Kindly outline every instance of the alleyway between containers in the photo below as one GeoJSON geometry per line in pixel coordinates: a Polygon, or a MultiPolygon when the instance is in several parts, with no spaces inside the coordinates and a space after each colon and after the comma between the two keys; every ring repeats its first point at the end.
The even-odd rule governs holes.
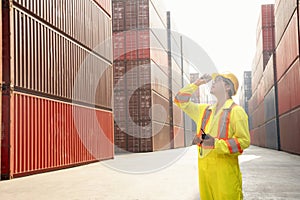
{"type": "MultiPolygon", "coordinates": [[[[150,153],[117,155],[115,159],[74,168],[9,180],[0,182],[0,199],[10,200],[13,199],[31,200],[38,199],[61,199],[120,200],[199,200],[197,177],[197,151],[195,146],[187,148],[150,153]]],[[[289,154],[284,152],[251,146],[239,158],[243,175],[243,187],[245,200],[257,200],[261,199],[284,200],[300,199],[300,193],[299,189],[300,181],[300,156],[289,154]]]]}

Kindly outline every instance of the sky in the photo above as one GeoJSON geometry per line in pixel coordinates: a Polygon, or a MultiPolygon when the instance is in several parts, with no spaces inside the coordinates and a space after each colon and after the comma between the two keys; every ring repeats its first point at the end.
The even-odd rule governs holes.
{"type": "Polygon", "coordinates": [[[240,82],[242,81],[243,71],[251,70],[251,66],[256,50],[256,32],[261,4],[267,4],[274,3],[276,0],[217,0],[213,1],[209,0],[164,0],[165,9],[171,12],[172,19],[176,27],[173,27],[181,34],[191,39],[201,46],[212,60],[217,68],[219,72],[230,71],[236,74],[240,82]]]}

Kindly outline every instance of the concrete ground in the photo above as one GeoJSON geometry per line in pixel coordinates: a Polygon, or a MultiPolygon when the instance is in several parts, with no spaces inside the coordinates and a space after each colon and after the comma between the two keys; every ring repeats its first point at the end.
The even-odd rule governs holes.
{"type": "MultiPolygon", "coordinates": [[[[192,147],[151,153],[117,155],[115,159],[74,168],[41,174],[5,181],[0,181],[0,199],[8,200],[13,199],[31,200],[40,199],[46,200],[47,199],[100,200],[199,200],[198,184],[197,179],[197,151],[195,146],[192,147]]],[[[275,200],[293,200],[300,199],[300,156],[272,150],[251,146],[244,153],[239,159],[243,176],[244,200],[258,200],[262,199],[275,200]]]]}

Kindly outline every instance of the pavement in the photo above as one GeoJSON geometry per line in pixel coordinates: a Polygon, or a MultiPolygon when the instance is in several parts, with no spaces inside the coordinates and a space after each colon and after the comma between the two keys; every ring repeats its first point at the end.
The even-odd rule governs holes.
{"type": "MultiPolygon", "coordinates": [[[[150,153],[128,154],[116,155],[114,159],[73,168],[13,179],[8,181],[0,181],[0,199],[11,200],[29,200],[41,199],[45,200],[49,199],[62,200],[68,199],[75,200],[154,200],[199,200],[199,196],[197,174],[197,150],[195,146],[191,147],[150,153]]],[[[239,158],[240,165],[243,176],[243,191],[245,200],[296,200],[300,199],[300,156],[287,153],[253,146],[249,146],[239,158]]]]}

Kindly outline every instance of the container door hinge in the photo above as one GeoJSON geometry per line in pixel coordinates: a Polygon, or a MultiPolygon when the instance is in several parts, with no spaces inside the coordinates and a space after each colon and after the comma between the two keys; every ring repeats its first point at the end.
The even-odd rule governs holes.
{"type": "Polygon", "coordinates": [[[2,83],[0,83],[0,89],[2,92],[13,91],[14,87],[13,89],[13,85],[7,84],[4,82],[2,83]]]}

